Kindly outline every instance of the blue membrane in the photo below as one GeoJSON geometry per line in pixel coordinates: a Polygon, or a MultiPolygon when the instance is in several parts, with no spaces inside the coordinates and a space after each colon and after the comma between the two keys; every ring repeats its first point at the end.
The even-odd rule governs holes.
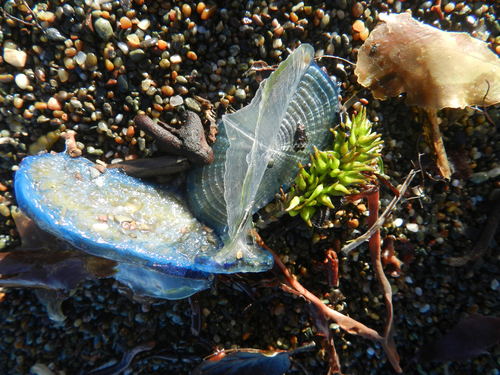
{"type": "Polygon", "coordinates": [[[216,252],[223,246],[217,234],[197,221],[185,207],[183,200],[173,190],[163,189],[126,175],[115,169],[107,170],[101,174],[88,159],[80,158],[73,159],[64,153],[47,154],[25,158],[15,176],[15,193],[20,209],[44,230],[68,242],[75,247],[94,255],[118,261],[116,279],[129,286],[136,294],[161,298],[174,299],[183,298],[209,286],[213,276],[197,268],[198,254],[216,252]]]}

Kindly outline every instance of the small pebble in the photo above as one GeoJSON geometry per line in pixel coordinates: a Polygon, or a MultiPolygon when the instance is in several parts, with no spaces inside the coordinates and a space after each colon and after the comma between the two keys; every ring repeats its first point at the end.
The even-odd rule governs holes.
{"type": "Polygon", "coordinates": [[[12,49],[8,48],[4,48],[3,55],[4,61],[13,66],[18,68],[22,68],[24,67],[26,63],[27,55],[25,52],[12,49]]]}
{"type": "Polygon", "coordinates": [[[489,177],[490,178],[494,178],[500,175],[500,167],[496,167],[488,171],[487,174],[489,177]]]}
{"type": "Polygon", "coordinates": [[[493,279],[491,283],[491,289],[495,291],[500,287],[500,284],[498,280],[497,279],[493,279]]]}
{"type": "Polygon", "coordinates": [[[94,26],[95,30],[100,37],[105,41],[109,40],[113,34],[113,29],[110,22],[106,19],[101,17],[95,21],[94,26]]]}
{"type": "Polygon", "coordinates": [[[62,110],[62,108],[63,108],[61,104],[58,100],[53,97],[52,97],[48,100],[47,104],[48,108],[53,111],[58,110],[62,110]]]}
{"type": "Polygon", "coordinates": [[[489,178],[489,177],[488,173],[484,172],[477,172],[472,175],[470,179],[471,181],[477,184],[480,184],[488,180],[489,178]]]}
{"type": "Polygon", "coordinates": [[[425,304],[423,305],[419,308],[419,312],[423,314],[429,312],[430,310],[430,306],[429,304],[425,304]]]}
{"type": "Polygon", "coordinates": [[[418,224],[414,223],[409,223],[407,224],[406,225],[407,229],[411,232],[416,233],[419,231],[419,227],[418,224]]]}
{"type": "Polygon", "coordinates": [[[394,220],[394,223],[395,227],[400,227],[403,223],[403,219],[399,218],[398,218],[394,220]]]}
{"type": "Polygon", "coordinates": [[[25,74],[21,73],[15,76],[15,82],[18,87],[23,90],[24,90],[28,87],[29,83],[30,83],[28,78],[25,74]]]}
{"type": "Polygon", "coordinates": [[[178,95],[171,97],[170,102],[171,105],[175,107],[178,106],[182,105],[184,102],[182,96],[178,95]]]}

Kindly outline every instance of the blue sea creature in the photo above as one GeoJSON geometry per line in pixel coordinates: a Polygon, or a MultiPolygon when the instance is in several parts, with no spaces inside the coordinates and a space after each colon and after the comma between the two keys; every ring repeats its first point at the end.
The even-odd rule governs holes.
{"type": "Polygon", "coordinates": [[[181,196],[174,191],[154,186],[113,169],[102,172],[85,158],[71,158],[67,153],[47,154],[25,158],[15,176],[15,193],[20,209],[43,229],[83,251],[118,262],[116,278],[138,294],[170,299],[183,298],[209,286],[213,273],[257,272],[269,269],[273,263],[271,254],[255,245],[249,233],[252,228],[252,214],[269,202],[282,186],[291,184],[298,170],[298,162],[306,163],[314,145],[321,150],[332,143],[330,127],[334,126],[338,104],[338,86],[314,62],[314,49],[308,45],[302,45],[261,85],[250,105],[232,114],[223,116],[218,139],[214,149],[214,164],[194,170],[188,177],[187,195],[190,211],[181,196]]]}
{"type": "Polygon", "coordinates": [[[84,158],[71,158],[67,153],[47,154],[25,158],[16,174],[15,187],[16,197],[21,211],[31,218],[44,230],[66,241],[75,247],[94,255],[118,261],[116,279],[129,286],[137,295],[173,299],[185,298],[199,290],[208,288],[214,276],[196,270],[194,265],[197,254],[204,251],[214,251],[223,245],[217,235],[197,221],[185,207],[182,198],[172,191],[160,188],[128,176],[117,170],[111,169],[102,173],[94,167],[93,163],[84,158]]]}
{"type": "Polygon", "coordinates": [[[265,205],[278,193],[281,186],[289,186],[297,174],[299,162],[307,165],[314,146],[322,150],[331,144],[333,135],[328,129],[334,126],[339,105],[337,84],[314,62],[314,48],[304,43],[288,59],[281,63],[276,71],[261,84],[250,105],[234,113],[223,116],[217,141],[214,146],[214,159],[212,164],[194,170],[188,177],[188,203],[190,208],[199,219],[214,229],[223,238],[224,246],[215,253],[207,252],[199,255],[198,260],[204,259],[206,265],[199,264],[198,269],[218,273],[251,272],[265,271],[272,266],[272,258],[269,253],[256,245],[249,233],[252,228],[252,214],[265,205]]]}

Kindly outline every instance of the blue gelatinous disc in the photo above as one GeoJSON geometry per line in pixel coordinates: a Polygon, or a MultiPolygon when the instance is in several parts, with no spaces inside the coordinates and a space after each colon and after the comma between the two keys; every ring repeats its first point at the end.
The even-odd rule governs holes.
{"type": "Polygon", "coordinates": [[[207,274],[197,269],[195,265],[195,259],[200,253],[216,251],[223,245],[217,234],[197,221],[185,207],[184,202],[172,191],[158,188],[113,169],[100,173],[89,160],[82,158],[71,158],[65,153],[25,157],[15,176],[15,192],[20,209],[43,229],[65,240],[77,248],[95,255],[144,267],[153,267],[157,271],[180,277],[206,278],[207,274]]]}

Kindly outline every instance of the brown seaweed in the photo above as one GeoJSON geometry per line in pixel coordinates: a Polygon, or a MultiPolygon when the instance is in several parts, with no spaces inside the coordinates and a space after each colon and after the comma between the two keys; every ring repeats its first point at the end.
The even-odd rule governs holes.
{"type": "Polygon", "coordinates": [[[490,105],[500,102],[500,59],[489,49],[487,44],[465,33],[446,32],[419,22],[407,13],[386,15],[380,14],[381,21],[373,31],[359,51],[355,72],[361,85],[370,89],[376,99],[385,99],[407,92],[406,104],[436,109],[448,107],[455,108],[463,108],[467,106],[477,106],[490,105]]]}
{"type": "Polygon", "coordinates": [[[488,354],[487,349],[500,341],[500,318],[475,314],[460,321],[456,326],[440,339],[430,344],[426,344],[416,355],[415,360],[420,363],[435,361],[444,362],[466,360],[476,357],[482,354],[488,354]]]}

